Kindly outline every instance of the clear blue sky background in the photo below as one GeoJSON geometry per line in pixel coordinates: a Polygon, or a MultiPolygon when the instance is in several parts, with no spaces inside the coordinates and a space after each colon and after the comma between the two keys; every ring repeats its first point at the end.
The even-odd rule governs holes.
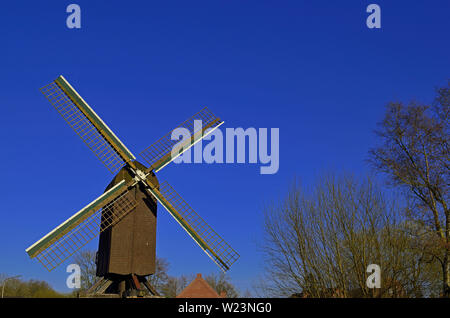
{"type": "MultiPolygon", "coordinates": [[[[28,259],[25,248],[103,192],[112,177],[39,92],[39,88],[63,74],[135,155],[206,105],[226,122],[224,127],[280,127],[280,171],[274,175],[260,175],[258,164],[170,165],[161,171],[158,178],[168,181],[242,256],[228,274],[242,292],[250,288],[262,271],[263,261],[256,247],[262,236],[262,208],[266,202],[283,197],[295,175],[309,185],[319,173],[332,169],[363,173],[369,170],[365,161],[368,149],[376,142],[373,131],[384,112],[384,105],[392,100],[431,102],[436,86],[445,84],[450,74],[449,1],[189,1],[76,1],[82,8],[82,30],[70,30],[65,26],[67,1],[9,1],[0,5],[0,136],[1,140],[0,273],[45,280],[58,290],[65,291],[66,263],[49,274],[37,261],[28,259]],[[366,27],[366,6],[374,2],[382,8],[382,30],[371,30],[366,27]]],[[[218,269],[161,207],[158,220],[157,254],[171,262],[170,274],[210,273],[218,269]]]]}

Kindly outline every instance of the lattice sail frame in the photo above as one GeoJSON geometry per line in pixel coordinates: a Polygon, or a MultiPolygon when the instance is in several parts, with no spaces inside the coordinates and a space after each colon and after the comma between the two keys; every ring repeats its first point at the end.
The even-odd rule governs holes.
{"type": "Polygon", "coordinates": [[[191,237],[204,251],[224,272],[228,270],[235,261],[239,258],[239,254],[224,240],[187,204],[187,202],[165,181],[159,184],[159,189],[154,188],[148,189],[151,193],[166,209],[191,237]]]}
{"type": "Polygon", "coordinates": [[[53,82],[45,86],[40,89],[43,94],[89,148],[106,167],[113,174],[120,170],[126,163],[131,161],[136,158],[125,146],[101,119],[64,78],[60,76],[53,82]]]}
{"type": "Polygon", "coordinates": [[[140,157],[149,165],[147,172],[152,171],[157,172],[196,143],[209,134],[225,122],[216,117],[206,106],[202,110],[181,124],[140,153],[140,157]],[[191,139],[186,141],[182,144],[177,140],[172,140],[171,137],[173,131],[181,128],[187,129],[190,133],[191,139]],[[196,128],[195,121],[201,120],[202,126],[196,128]]]}
{"type": "Polygon", "coordinates": [[[41,264],[49,271],[51,271],[79,250],[106,229],[116,224],[136,207],[137,203],[131,194],[133,194],[125,184],[125,180],[121,182],[85,207],[30,247],[26,251],[32,258],[36,257],[41,264]]]}

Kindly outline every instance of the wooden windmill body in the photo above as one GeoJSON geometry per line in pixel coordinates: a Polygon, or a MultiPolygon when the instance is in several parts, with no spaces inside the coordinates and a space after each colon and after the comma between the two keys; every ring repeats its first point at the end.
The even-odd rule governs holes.
{"type": "MultiPolygon", "coordinates": [[[[99,244],[96,263],[97,267],[96,275],[100,277],[107,277],[115,275],[129,275],[134,274],[140,276],[147,276],[155,273],[156,242],[157,199],[146,195],[145,190],[140,185],[136,185],[127,195],[137,202],[137,206],[120,221],[114,226],[112,226],[101,232],[99,238],[99,244]]],[[[105,189],[108,190],[123,180],[127,181],[131,180],[131,175],[124,166],[105,189]]],[[[151,175],[151,180],[153,184],[158,185],[156,177],[151,175]]]]}

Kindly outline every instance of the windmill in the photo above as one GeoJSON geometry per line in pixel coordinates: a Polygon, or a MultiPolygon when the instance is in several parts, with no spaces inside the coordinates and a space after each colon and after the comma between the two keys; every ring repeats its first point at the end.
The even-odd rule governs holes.
{"type": "Polygon", "coordinates": [[[126,295],[142,291],[144,285],[152,294],[157,295],[157,291],[148,283],[147,277],[155,273],[156,229],[157,203],[158,201],[199,246],[224,272],[240,257],[181,197],[167,182],[158,182],[155,174],[181,154],[221,125],[223,121],[205,108],[176,128],[187,128],[191,134],[191,138],[181,143],[171,139],[171,131],[142,152],[140,156],[147,165],[138,162],[136,158],[68,82],[62,75],[40,90],[60,114],[111,173],[115,175],[105,192],[25,250],[31,258],[36,258],[49,272],[65,261],[93,239],[99,236],[99,246],[96,259],[98,281],[89,289],[92,294],[112,293],[126,295]],[[194,124],[194,120],[201,120],[202,126],[198,127],[194,124]]]}

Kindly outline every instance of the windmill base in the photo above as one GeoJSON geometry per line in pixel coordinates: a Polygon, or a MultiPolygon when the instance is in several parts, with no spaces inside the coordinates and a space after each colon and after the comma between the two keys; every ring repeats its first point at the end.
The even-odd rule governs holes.
{"type": "Polygon", "coordinates": [[[150,284],[145,276],[140,276],[133,274],[128,275],[112,275],[103,277],[98,281],[83,294],[79,297],[98,298],[100,297],[105,298],[121,298],[150,297],[152,298],[160,296],[154,287],[150,284]]]}

